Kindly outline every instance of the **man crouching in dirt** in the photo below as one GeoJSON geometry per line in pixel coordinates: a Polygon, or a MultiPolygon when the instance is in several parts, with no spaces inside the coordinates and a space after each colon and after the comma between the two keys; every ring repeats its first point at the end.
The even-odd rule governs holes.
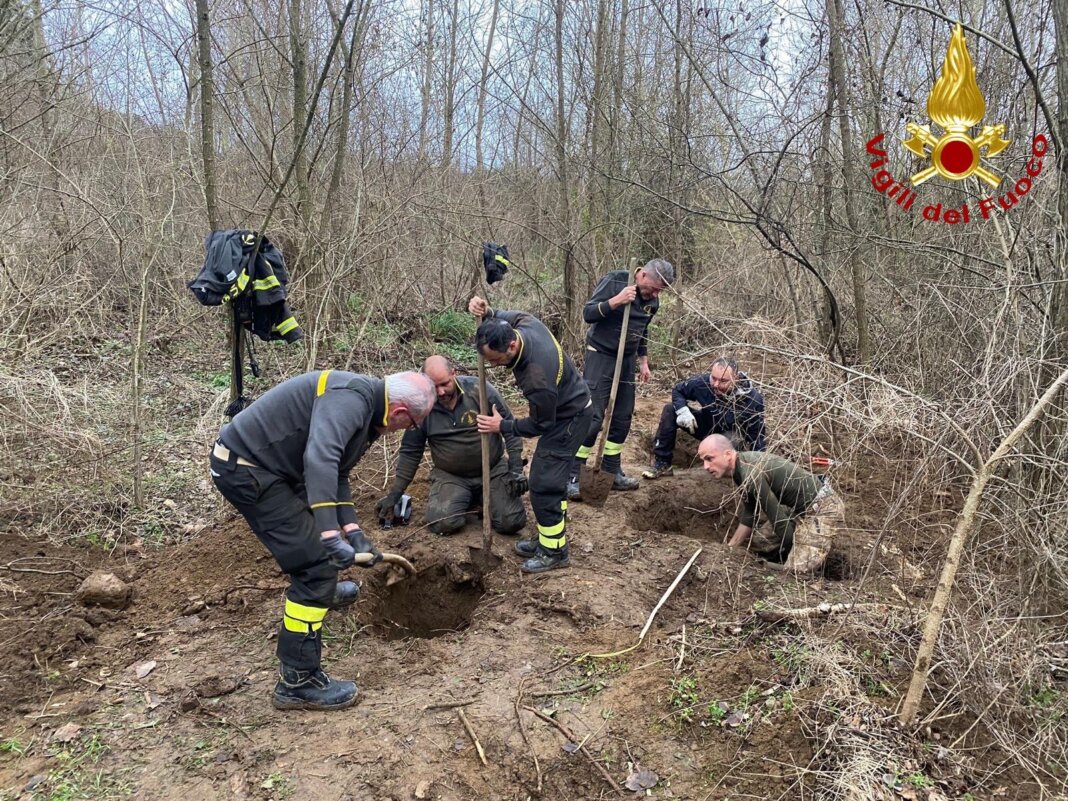
{"type": "MultiPolygon", "coordinates": [[[[465,524],[467,511],[481,500],[481,440],[476,421],[480,403],[477,377],[459,376],[444,356],[437,355],[427,358],[422,370],[434,384],[438,400],[424,421],[404,434],[399,452],[395,480],[389,493],[376,503],[379,518],[388,517],[417,472],[428,442],[433,460],[426,514],[427,527],[434,533],[446,535],[459,531],[465,524]]],[[[523,471],[521,438],[513,433],[490,437],[491,515],[492,528],[502,535],[515,535],[526,525],[527,517],[522,501],[528,485],[523,471]]],[[[487,383],[487,399],[491,407],[499,410],[506,421],[514,419],[511,410],[492,384],[487,383]]]]}
{"type": "Polygon", "coordinates": [[[567,486],[572,459],[588,432],[593,414],[587,385],[555,338],[542,322],[525,311],[493,311],[482,298],[474,297],[469,304],[469,312],[484,317],[476,333],[476,347],[490,365],[509,367],[529,406],[529,416],[519,420],[505,420],[495,408],[492,415],[478,415],[477,421],[479,432],[539,438],[530,468],[529,485],[531,504],[537,524],[538,537],[516,543],[516,552],[527,558],[520,566],[524,572],[536,573],[569,566],[569,551],[566,535],[567,486]]]}
{"type": "Polygon", "coordinates": [[[695,376],[676,384],[672,391],[672,401],[664,406],[654,442],[654,465],[642,473],[643,479],[652,480],[673,474],[672,462],[678,429],[683,429],[700,442],[710,434],[725,434],[738,446],[750,451],[765,451],[764,399],[755,383],[741,370],[735,359],[725,356],[713,360],[708,373],[695,376]]]}
{"type": "Polygon", "coordinates": [[[763,452],[736,452],[728,438],[714,433],[703,440],[697,451],[705,470],[717,478],[731,477],[743,493],[739,525],[727,544],[736,547],[749,545],[750,549],[770,560],[784,564],[784,569],[800,574],[815,572],[822,567],[834,538],[844,523],[844,504],[825,477],[815,475],[780,457],[763,452]],[[754,531],[761,511],[767,519],[766,525],[754,531]]]}
{"type": "Polygon", "coordinates": [[[358,690],[353,682],[333,680],[321,669],[322,625],[328,609],[346,607],[356,600],[360,587],[353,581],[338,582],[338,572],[354,564],[356,553],[374,555],[360,566],[369,567],[382,558],[358,525],[347,475],[380,434],[417,425],[428,415],[435,398],[433,384],[425,375],[412,372],[394,374],[382,379],[340,371],[325,370],[302,374],[272,388],[223,427],[210,457],[211,474],[218,490],[243,515],[254,532],[290,579],[277,645],[281,674],[272,696],[277,709],[341,709],[354,704],[358,690]]]}

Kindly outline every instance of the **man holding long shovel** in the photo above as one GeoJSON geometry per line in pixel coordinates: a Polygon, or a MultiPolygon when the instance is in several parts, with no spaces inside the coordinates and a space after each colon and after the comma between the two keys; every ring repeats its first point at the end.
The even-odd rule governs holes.
{"type": "Polygon", "coordinates": [[[583,318],[590,326],[586,339],[584,377],[590,389],[594,411],[593,423],[575,458],[568,489],[569,500],[581,499],[584,492],[600,496],[584,500],[603,502],[604,497],[589,479],[580,487],[579,474],[591,453],[605,419],[610,420],[603,444],[603,458],[600,463],[600,470],[611,475],[610,490],[636,490],[640,481],[624,474],[621,465],[621,452],[630,429],[635,402],[635,374],[638,381],[647,382],[651,376],[648,360],[648,327],[658,310],[660,293],[676,279],[672,264],[663,259],[653,259],[638,270],[634,259],[629,270],[611,271],[602,278],[583,310],[583,318]],[[615,403],[609,409],[612,396],[615,403]]]}
{"type": "Polygon", "coordinates": [[[507,420],[494,408],[491,413],[477,416],[479,432],[511,434],[539,439],[530,467],[529,490],[538,532],[537,538],[516,542],[516,552],[527,558],[520,567],[525,572],[535,573],[569,566],[569,550],[566,536],[567,482],[574,454],[587,434],[592,417],[589,393],[586,384],[553,335],[541,321],[527,312],[492,310],[484,299],[476,296],[469,303],[469,312],[483,319],[476,332],[476,346],[481,356],[493,367],[509,367],[529,406],[529,416],[523,419],[507,420]]]}

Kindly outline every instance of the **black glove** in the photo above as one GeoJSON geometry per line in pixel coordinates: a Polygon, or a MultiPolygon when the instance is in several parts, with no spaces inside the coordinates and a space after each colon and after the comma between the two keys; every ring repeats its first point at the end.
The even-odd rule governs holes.
{"type": "Polygon", "coordinates": [[[338,535],[320,538],[329,558],[330,564],[337,569],[341,570],[349,567],[354,563],[355,551],[353,547],[345,538],[338,535]]]}
{"type": "Polygon", "coordinates": [[[527,478],[521,469],[510,471],[505,480],[507,488],[512,496],[516,497],[520,497],[529,490],[529,483],[527,478]]]}
{"type": "Polygon", "coordinates": [[[373,559],[369,561],[359,563],[359,567],[370,568],[382,560],[382,555],[367,538],[361,528],[356,528],[346,532],[348,543],[354,552],[353,557],[358,553],[370,553],[374,555],[373,559]]]}
{"type": "Polygon", "coordinates": [[[378,515],[379,520],[391,520],[393,516],[395,506],[402,496],[402,491],[393,490],[385,496],[377,501],[375,508],[378,515]]]}

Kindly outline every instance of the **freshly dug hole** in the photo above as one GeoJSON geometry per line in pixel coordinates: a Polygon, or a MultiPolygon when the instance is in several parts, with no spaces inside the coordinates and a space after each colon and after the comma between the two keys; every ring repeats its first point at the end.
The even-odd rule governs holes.
{"type": "Polygon", "coordinates": [[[369,579],[364,586],[366,605],[361,615],[372,627],[373,633],[388,640],[408,638],[433,638],[464,629],[470,624],[475,609],[483,596],[484,588],[479,578],[456,567],[439,562],[420,570],[416,576],[407,578],[390,586],[385,586],[385,579],[377,575],[369,579]]]}
{"type": "Polygon", "coordinates": [[[734,524],[736,504],[732,496],[733,485],[729,482],[716,481],[706,474],[697,470],[683,472],[651,482],[643,482],[643,489],[628,499],[632,501],[627,520],[630,527],[639,530],[679,534],[719,543],[734,524]]]}

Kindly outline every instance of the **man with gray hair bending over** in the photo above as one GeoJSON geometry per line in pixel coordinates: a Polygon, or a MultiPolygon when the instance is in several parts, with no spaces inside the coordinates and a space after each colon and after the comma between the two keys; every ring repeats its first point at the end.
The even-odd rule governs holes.
{"type": "Polygon", "coordinates": [[[737,452],[725,435],[713,434],[703,439],[698,450],[704,469],[718,479],[730,477],[741,490],[742,500],[738,526],[728,543],[732,547],[746,547],[773,562],[783,563],[786,570],[799,574],[813,573],[821,569],[837,534],[844,524],[844,504],[825,477],[815,475],[778,456],[763,452],[737,452]],[[764,526],[757,528],[761,513],[768,520],[764,526]]]}
{"type": "MultiPolygon", "coordinates": [[[[355,603],[360,587],[353,581],[338,581],[338,572],[359,561],[367,568],[382,559],[359,525],[349,485],[349,472],[381,434],[420,425],[435,403],[435,387],[427,376],[409,371],[380,378],[326,369],[299,375],[273,387],[223,427],[210,455],[210,473],[219,492],[238,510],[290,580],[276,646],[281,669],[272,700],[276,709],[334,710],[353,705],[358,691],[354,682],[332,679],[321,668],[323,621],[328,611],[355,603]]],[[[231,535],[233,550],[249,563],[253,561],[246,538],[231,535]]]]}

